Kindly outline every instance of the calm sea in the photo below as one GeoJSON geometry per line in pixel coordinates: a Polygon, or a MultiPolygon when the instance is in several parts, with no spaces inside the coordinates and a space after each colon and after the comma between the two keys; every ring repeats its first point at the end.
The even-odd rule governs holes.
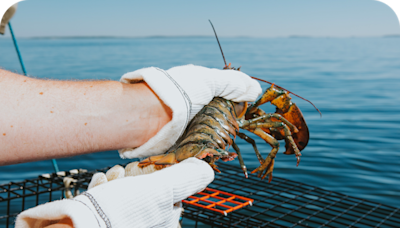
{"type": "MultiPolygon", "coordinates": [[[[296,157],[278,153],[274,175],[386,204],[400,207],[400,38],[220,38],[228,62],[237,67],[242,65],[242,70],[250,75],[271,81],[312,101],[323,113],[322,119],[311,105],[295,97],[293,99],[301,109],[309,126],[311,137],[308,147],[304,150],[300,166],[296,167],[296,157]]],[[[189,63],[211,67],[220,68],[224,65],[215,38],[204,38],[89,39],[19,39],[19,44],[28,73],[34,77],[54,79],[105,79],[118,80],[122,74],[144,67],[155,66],[165,69],[175,66],[189,63]]],[[[116,151],[109,151],[58,160],[60,170],[68,170],[76,168],[84,168],[89,170],[128,162],[120,159],[116,151]]],[[[41,174],[54,171],[50,161],[38,162],[0,167],[0,183],[20,180],[36,177],[41,174]]],[[[0,39],[0,67],[13,71],[22,72],[11,39],[0,39]]],[[[248,166],[257,166],[258,162],[250,145],[238,140],[248,166]]],[[[254,137],[260,149],[266,157],[271,148],[259,138],[254,137]]],[[[274,108],[269,104],[262,108],[272,113],[274,108]]],[[[262,84],[263,88],[267,88],[268,84],[262,84]]]]}

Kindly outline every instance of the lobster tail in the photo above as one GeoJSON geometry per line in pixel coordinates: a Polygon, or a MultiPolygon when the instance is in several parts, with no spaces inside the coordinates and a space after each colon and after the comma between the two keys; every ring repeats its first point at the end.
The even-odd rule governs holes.
{"type": "Polygon", "coordinates": [[[202,109],[189,124],[189,125],[182,137],[178,141],[174,147],[165,155],[151,157],[139,163],[143,166],[153,164],[157,166],[169,166],[182,161],[190,157],[196,157],[204,160],[210,164],[213,169],[219,172],[215,163],[219,158],[225,161],[233,160],[237,155],[234,153],[228,153],[225,149],[233,143],[231,136],[235,137],[236,133],[239,129],[239,126],[236,120],[235,111],[233,105],[224,99],[220,98],[214,98],[211,102],[202,109]]]}

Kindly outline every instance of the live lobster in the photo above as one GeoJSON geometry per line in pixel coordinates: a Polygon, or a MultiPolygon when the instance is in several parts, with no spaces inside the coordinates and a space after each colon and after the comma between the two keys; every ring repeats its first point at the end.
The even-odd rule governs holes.
{"type": "MultiPolygon", "coordinates": [[[[279,143],[277,140],[285,139],[285,154],[295,154],[297,158],[297,166],[300,161],[301,151],[307,146],[309,139],[309,131],[302,113],[296,104],[291,102],[290,91],[276,85],[272,84],[256,102],[250,105],[246,102],[238,103],[227,100],[222,98],[216,97],[197,114],[189,124],[185,132],[175,145],[168,150],[166,154],[150,157],[143,160],[139,163],[139,167],[145,167],[149,165],[155,165],[155,169],[161,169],[165,167],[173,165],[190,157],[195,157],[205,160],[215,171],[220,172],[215,163],[219,158],[225,161],[230,161],[237,157],[246,178],[248,177],[247,169],[245,165],[239,148],[234,140],[238,136],[247,142],[252,144],[257,157],[261,165],[250,173],[258,172],[258,176],[262,179],[269,175],[269,183],[272,179],[272,173],[276,155],[279,149],[279,143]],[[241,129],[247,130],[262,138],[265,142],[271,145],[272,149],[265,160],[258,150],[255,141],[242,132],[238,132],[241,129]],[[276,106],[276,113],[267,113],[258,107],[268,102],[276,106]],[[237,153],[228,152],[227,149],[231,145],[237,153]]],[[[226,63],[224,69],[235,70],[241,70],[232,67],[226,63]]],[[[210,20],[210,22],[213,28],[225,62],[225,60],[219,41],[214,28],[210,20]]]]}

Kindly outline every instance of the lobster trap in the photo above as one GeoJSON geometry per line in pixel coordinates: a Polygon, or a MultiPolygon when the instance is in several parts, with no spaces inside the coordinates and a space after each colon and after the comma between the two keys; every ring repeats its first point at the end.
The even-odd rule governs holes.
{"type": "MultiPolygon", "coordinates": [[[[240,168],[229,164],[219,163],[222,173],[216,175],[214,182],[209,185],[209,193],[215,195],[215,189],[231,195],[236,195],[240,197],[253,199],[252,206],[246,205],[225,214],[189,203],[184,203],[184,211],[182,221],[182,227],[320,227],[399,227],[400,221],[400,208],[380,204],[305,184],[277,177],[270,183],[260,180],[252,174],[248,179],[244,178],[240,168]]],[[[63,198],[66,192],[76,193],[86,190],[93,174],[99,171],[106,172],[109,168],[88,172],[81,170],[73,170],[66,172],[60,172],[56,174],[42,175],[34,179],[0,185],[0,227],[14,227],[15,217],[23,210],[51,201],[63,198]],[[74,183],[67,188],[63,181],[65,177],[74,178],[74,183]]]]}

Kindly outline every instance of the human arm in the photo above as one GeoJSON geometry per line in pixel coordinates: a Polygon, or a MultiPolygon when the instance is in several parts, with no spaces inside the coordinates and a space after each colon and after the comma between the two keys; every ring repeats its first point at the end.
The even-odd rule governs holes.
{"type": "Polygon", "coordinates": [[[171,109],[163,103],[145,83],[127,84],[114,81],[68,81],[42,80],[24,76],[0,69],[0,89],[1,93],[0,100],[1,107],[0,112],[0,149],[0,165],[4,165],[71,156],[100,151],[113,150],[140,146],[156,134],[172,117],[171,109]]]}
{"type": "Polygon", "coordinates": [[[0,101],[2,105],[0,124],[3,133],[0,132],[1,160],[0,165],[71,156],[106,150],[121,149],[120,154],[122,158],[144,157],[162,153],[172,146],[185,129],[188,123],[201,108],[217,96],[236,101],[254,101],[261,92],[261,87],[257,82],[242,72],[231,70],[221,70],[189,65],[172,68],[166,71],[154,67],[141,69],[124,75],[121,80],[123,83],[112,81],[60,81],[35,79],[0,70],[0,90],[2,94],[0,101]]]}
{"type": "MultiPolygon", "coordinates": [[[[233,71],[225,71],[195,66],[183,66],[164,71],[157,68],[147,68],[126,74],[123,78],[124,82],[129,84],[137,83],[144,80],[160,98],[173,112],[173,118],[154,137],[138,148],[148,156],[149,149],[154,153],[163,153],[177,138],[184,130],[191,118],[206,104],[214,97],[218,96],[235,101],[254,101],[261,91],[260,85],[241,72],[233,71]]],[[[172,213],[171,205],[203,188],[213,179],[212,170],[209,165],[194,158],[190,158],[174,166],[161,171],[160,174],[172,170],[178,170],[175,175],[160,176],[157,180],[152,180],[148,176],[141,178],[142,183],[135,183],[135,187],[150,187],[144,190],[135,193],[131,192],[139,188],[129,188],[130,183],[129,179],[108,183],[104,186],[97,187],[88,191],[94,193],[94,198],[107,210],[106,214],[111,213],[111,217],[120,216],[114,208],[120,208],[132,205],[142,210],[149,210],[148,212],[134,220],[143,219],[143,215],[158,218],[160,213],[165,214],[165,208],[159,211],[154,210],[158,206],[145,203],[146,207],[142,208],[143,203],[131,202],[124,200],[113,200],[113,196],[124,198],[134,196],[143,200],[153,200],[158,193],[148,195],[155,190],[160,190],[159,194],[166,194],[166,198],[172,195],[164,187],[174,182],[180,182],[178,187],[173,187],[174,191],[180,192],[184,189],[189,189],[196,187],[196,191],[192,191],[172,200],[163,201],[167,207],[167,215],[172,213]],[[188,160],[200,162],[203,168],[197,169],[191,164],[184,169],[179,169],[183,164],[187,164],[188,160]],[[199,179],[198,175],[204,175],[208,178],[199,179]],[[181,175],[186,175],[185,179],[181,175]],[[203,186],[198,188],[196,186],[203,186]]],[[[60,219],[59,215],[54,218],[54,213],[61,214],[71,218],[76,215],[76,223],[80,223],[82,227],[88,227],[86,223],[90,217],[82,217],[85,213],[76,213],[77,210],[63,210],[69,206],[78,207],[87,214],[91,212],[80,204],[70,201],[58,201],[42,206],[36,207],[34,214],[51,220],[52,215],[55,220],[60,219]],[[51,216],[45,211],[52,211],[51,216]]],[[[84,196],[79,195],[76,199],[85,201],[84,205],[91,205],[84,196]]],[[[134,148],[128,155],[122,154],[126,157],[137,156],[134,148]]],[[[152,219],[145,219],[142,224],[149,224],[156,221],[152,219]]],[[[124,220],[132,214],[121,216],[117,221],[124,220]]],[[[25,211],[19,221],[30,213],[25,211]]],[[[178,217],[174,216],[170,221],[177,221],[178,217]]],[[[97,223],[93,217],[91,222],[97,223]]]]}

